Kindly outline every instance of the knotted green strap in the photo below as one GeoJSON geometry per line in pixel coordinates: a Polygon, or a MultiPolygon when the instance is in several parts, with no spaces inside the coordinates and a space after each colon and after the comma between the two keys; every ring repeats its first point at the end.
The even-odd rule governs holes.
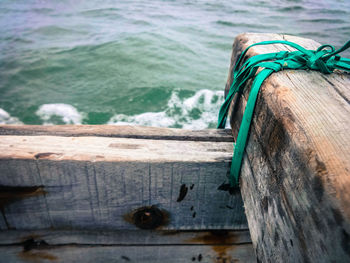
{"type": "Polygon", "coordinates": [[[350,72],[350,59],[340,57],[338,54],[350,47],[350,40],[344,46],[337,50],[332,45],[322,45],[316,50],[308,50],[292,42],[275,40],[276,41],[265,41],[254,44],[245,49],[237,61],[233,71],[233,81],[228,94],[219,112],[218,124],[218,128],[224,128],[226,123],[228,111],[232,100],[236,93],[242,94],[248,79],[254,79],[243,116],[234,150],[230,172],[230,183],[232,187],[239,187],[239,177],[243,155],[258,94],[263,81],[274,72],[286,69],[304,69],[316,70],[326,74],[330,74],[336,69],[342,70],[350,72]],[[250,58],[240,67],[239,67],[249,48],[259,45],[268,45],[271,44],[281,44],[293,47],[296,51],[289,52],[287,51],[257,55],[250,58]],[[256,75],[258,68],[263,69],[256,75]]]}

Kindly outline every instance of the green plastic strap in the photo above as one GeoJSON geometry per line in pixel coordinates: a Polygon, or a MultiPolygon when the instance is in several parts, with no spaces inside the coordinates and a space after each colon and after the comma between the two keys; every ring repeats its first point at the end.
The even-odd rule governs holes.
{"type": "Polygon", "coordinates": [[[254,79],[243,116],[235,146],[232,161],[230,172],[230,185],[233,187],[239,187],[239,178],[241,167],[243,157],[251,123],[257,98],[260,88],[265,79],[273,73],[286,69],[291,69],[314,70],[319,71],[325,74],[330,74],[336,69],[342,70],[350,72],[350,59],[341,57],[337,55],[350,47],[350,39],[344,46],[337,50],[332,45],[322,45],[316,50],[308,50],[295,43],[287,41],[273,40],[275,41],[267,41],[256,43],[246,48],[238,59],[234,67],[233,74],[233,81],[224,103],[220,109],[218,121],[218,128],[225,128],[227,117],[231,102],[234,97],[237,93],[242,94],[246,86],[246,82],[250,79],[254,79]],[[269,45],[271,44],[281,44],[293,47],[297,51],[282,51],[274,53],[262,54],[251,57],[241,66],[240,65],[249,49],[254,46],[261,45],[269,45]],[[263,69],[256,75],[259,68],[263,69]]]}

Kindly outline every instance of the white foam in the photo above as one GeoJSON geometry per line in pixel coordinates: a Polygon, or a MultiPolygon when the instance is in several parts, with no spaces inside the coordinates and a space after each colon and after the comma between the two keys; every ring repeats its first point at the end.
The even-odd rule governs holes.
{"type": "Polygon", "coordinates": [[[109,120],[108,124],[134,124],[148,126],[169,127],[174,125],[175,123],[174,119],[167,116],[165,112],[146,112],[148,113],[143,113],[138,115],[130,116],[129,116],[122,114],[118,114],[114,116],[109,120]]]}
{"type": "Polygon", "coordinates": [[[10,116],[10,114],[4,110],[0,108],[0,124],[23,124],[18,118],[10,116]]]}
{"type": "Polygon", "coordinates": [[[65,124],[81,124],[83,118],[81,113],[79,113],[77,109],[71,105],[67,104],[59,103],[57,104],[44,104],[40,106],[36,113],[44,122],[45,125],[56,124],[54,120],[55,117],[59,117],[61,121],[65,124]]]}
{"type": "Polygon", "coordinates": [[[166,110],[161,112],[149,112],[130,116],[122,114],[118,114],[114,116],[109,120],[108,124],[132,124],[161,127],[175,127],[189,129],[204,129],[210,127],[215,127],[217,123],[218,113],[221,105],[224,99],[224,91],[215,91],[204,89],[198,91],[191,97],[182,100],[179,96],[177,92],[173,92],[167,104],[166,110]],[[192,111],[196,111],[195,118],[191,113],[192,111]]]}

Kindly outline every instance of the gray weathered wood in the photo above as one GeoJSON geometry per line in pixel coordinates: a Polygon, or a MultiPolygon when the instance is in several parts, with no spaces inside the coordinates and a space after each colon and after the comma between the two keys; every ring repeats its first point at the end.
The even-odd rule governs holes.
{"type": "Polygon", "coordinates": [[[251,244],[234,245],[229,246],[223,245],[216,246],[198,245],[190,246],[186,245],[166,246],[157,245],[153,246],[101,246],[79,245],[74,244],[72,245],[34,249],[24,252],[22,247],[15,246],[5,247],[0,247],[1,258],[2,262],[18,262],[22,263],[33,262],[75,262],[79,263],[84,262],[88,263],[123,262],[165,263],[166,262],[174,263],[189,262],[200,262],[207,263],[211,262],[222,263],[231,263],[240,262],[251,263],[256,262],[251,244]]]}
{"type": "Polygon", "coordinates": [[[174,140],[189,141],[212,141],[229,142],[234,140],[229,129],[224,130],[219,129],[192,130],[169,128],[164,128],[140,126],[120,125],[59,125],[51,126],[29,125],[0,125],[0,135],[31,135],[72,136],[76,137],[79,136],[90,136],[107,137],[126,138],[149,139],[174,140]]]}
{"type": "Polygon", "coordinates": [[[135,225],[135,213],[142,207],[149,209],[156,207],[161,210],[162,219],[159,227],[163,229],[246,229],[247,225],[240,193],[231,194],[217,189],[225,182],[232,153],[232,142],[220,142],[169,140],[160,140],[88,136],[71,137],[41,135],[43,136],[1,135],[0,140],[0,206],[3,219],[0,223],[1,229],[105,229],[138,229],[135,225]]]}
{"type": "MultiPolygon", "coordinates": [[[[259,260],[263,262],[350,262],[350,95],[350,75],[338,72],[331,75],[324,75],[318,72],[289,70],[274,74],[265,81],[259,95],[241,172],[241,189],[252,239],[259,260]]],[[[241,34],[234,41],[230,72],[226,88],[232,83],[232,67],[237,56],[249,45],[260,41],[276,39],[293,41],[309,49],[315,49],[320,45],[312,40],[284,35],[270,34],[241,34]]],[[[235,139],[247,98],[247,91],[232,114],[231,122],[235,139]]],[[[275,45],[251,48],[248,56],[290,48],[275,45]]]]}
{"type": "Polygon", "coordinates": [[[202,231],[155,230],[154,230],[138,230],[64,230],[5,230],[0,232],[0,246],[18,245],[29,239],[42,240],[51,245],[64,245],[68,244],[93,245],[166,245],[177,245],[181,244],[188,245],[205,245],[230,244],[234,245],[251,243],[250,235],[248,230],[231,231],[229,230],[202,231]]]}
{"type": "Polygon", "coordinates": [[[39,262],[133,262],[244,262],[255,262],[255,257],[248,231],[151,231],[147,230],[121,231],[76,231],[61,231],[47,230],[27,231],[11,230],[0,232],[0,262],[26,262],[30,261],[39,262]]]}

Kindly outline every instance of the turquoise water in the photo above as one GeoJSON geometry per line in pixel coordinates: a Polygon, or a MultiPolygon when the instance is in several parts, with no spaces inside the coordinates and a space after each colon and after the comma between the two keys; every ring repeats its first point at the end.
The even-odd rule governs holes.
{"type": "Polygon", "coordinates": [[[49,124],[101,124],[130,123],[155,126],[193,128],[215,127],[218,111],[223,99],[223,91],[227,76],[233,38],[241,32],[264,32],[287,33],[312,38],[322,43],[330,43],[338,46],[350,39],[350,0],[313,0],[239,1],[235,0],[197,1],[176,0],[172,1],[106,1],[80,1],[76,0],[52,1],[0,1],[0,123],[49,124]]]}

